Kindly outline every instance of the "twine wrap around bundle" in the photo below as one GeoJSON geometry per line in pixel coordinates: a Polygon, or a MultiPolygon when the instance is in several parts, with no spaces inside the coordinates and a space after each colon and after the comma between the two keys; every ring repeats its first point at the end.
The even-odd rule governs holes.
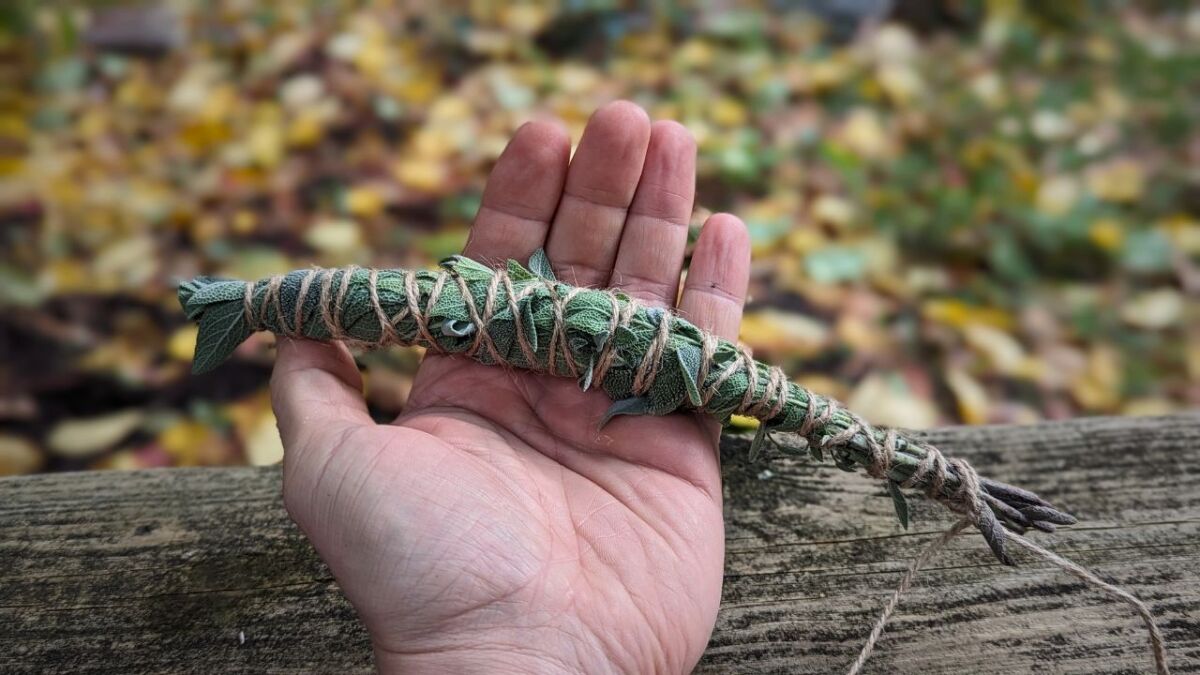
{"type": "MultiPolygon", "coordinates": [[[[543,252],[537,251],[525,267],[511,260],[499,271],[459,255],[443,260],[440,270],[308,269],[253,282],[200,277],[180,284],[179,298],[189,318],[199,322],[194,372],[205,372],[222,363],[252,332],[265,330],[296,338],[344,341],[362,346],[419,345],[435,353],[464,355],[483,363],[576,378],[581,389],[601,388],[614,402],[600,426],[616,415],[661,415],[691,409],[725,421],[735,412],[761,421],[750,452],[757,454],[772,432],[794,432],[783,451],[805,450],[820,460],[828,452],[840,469],[863,467],[870,476],[885,481],[902,524],[908,525],[908,508],[903,489],[916,490],[963,516],[954,533],[969,525],[976,526],[1000,562],[1015,565],[1005,545],[1011,536],[1027,550],[1032,544],[1018,535],[1031,528],[1048,531],[1077,521],[1027,490],[979,477],[965,460],[944,457],[935,447],[891,429],[876,429],[835,401],[813,393],[788,380],[783,371],[754,360],[744,347],[706,333],[682,318],[660,308],[643,306],[620,292],[579,288],[557,281],[543,252]]],[[[866,659],[899,596],[899,592],[877,625],[852,672],[866,659]]],[[[917,560],[906,577],[905,587],[921,563],[949,539],[946,535],[917,560]]]]}

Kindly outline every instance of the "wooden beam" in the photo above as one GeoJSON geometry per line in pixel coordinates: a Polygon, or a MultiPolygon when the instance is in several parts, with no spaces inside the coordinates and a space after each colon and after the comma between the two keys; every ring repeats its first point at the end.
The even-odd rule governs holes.
{"type": "MultiPolygon", "coordinates": [[[[224,468],[40,475],[0,480],[0,672],[155,672],[370,671],[372,661],[367,637],[331,576],[283,511],[276,468],[224,468]]],[[[880,608],[915,552],[951,522],[939,507],[915,501],[912,529],[901,530],[881,486],[864,476],[794,458],[746,461],[747,438],[728,437],[722,447],[726,485],[727,558],[722,610],[701,671],[714,672],[838,672],[852,660],[880,608]]],[[[1150,419],[1094,418],[1024,427],[947,428],[927,434],[946,453],[966,457],[985,475],[1033,489],[1081,517],[1080,525],[1036,539],[1147,600],[1159,618],[1177,671],[1200,670],[1200,414],[1150,419]]],[[[1132,611],[1036,560],[1015,570],[998,566],[976,534],[957,539],[929,565],[899,609],[866,671],[880,673],[1147,672],[1151,667],[1144,630],[1132,611]]]]}

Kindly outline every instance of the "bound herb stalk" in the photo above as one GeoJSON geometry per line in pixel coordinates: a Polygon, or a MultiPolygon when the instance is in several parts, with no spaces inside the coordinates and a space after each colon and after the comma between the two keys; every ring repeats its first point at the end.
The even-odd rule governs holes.
{"type": "Polygon", "coordinates": [[[821,460],[827,452],[842,470],[861,468],[887,484],[901,522],[908,527],[908,507],[902,488],[915,489],[961,514],[978,527],[998,559],[1014,564],[1005,547],[1005,527],[1021,533],[1030,527],[1047,531],[1076,521],[1028,491],[979,477],[965,461],[945,458],[936,448],[896,431],[873,428],[854,413],[789,381],[780,369],[755,361],[742,346],[707,334],[684,319],[659,308],[643,306],[619,292],[572,287],[555,279],[544,253],[538,251],[526,267],[512,260],[499,271],[458,255],[442,262],[439,271],[375,270],[356,268],[303,270],[251,283],[202,277],[180,284],[179,298],[189,318],[200,322],[194,370],[202,373],[222,363],[251,333],[261,330],[316,340],[340,340],[367,346],[419,345],[435,352],[468,356],[482,363],[573,377],[583,389],[601,388],[614,402],[601,425],[617,415],[662,415],[692,409],[725,421],[734,413],[755,417],[762,422],[750,450],[755,455],[774,432],[796,432],[778,447],[789,452],[806,451],[821,460]]]}

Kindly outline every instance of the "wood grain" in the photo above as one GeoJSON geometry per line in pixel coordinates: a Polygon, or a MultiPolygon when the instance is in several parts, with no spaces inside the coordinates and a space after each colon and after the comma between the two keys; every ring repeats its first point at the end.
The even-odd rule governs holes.
{"type": "MultiPolygon", "coordinates": [[[[41,475],[0,480],[0,672],[368,672],[372,666],[368,639],[329,573],[287,517],[280,502],[278,469],[229,468],[41,475]]],[[[727,562],[722,612],[700,671],[819,673],[844,671],[911,556],[951,522],[936,506],[916,502],[911,531],[901,530],[882,487],[863,476],[806,461],[780,458],[747,462],[747,438],[731,437],[722,446],[726,480],[727,562]]],[[[948,428],[927,434],[945,452],[967,458],[985,475],[1033,489],[1080,516],[1080,525],[1037,540],[1123,586],[1150,603],[1170,644],[1174,672],[1200,672],[1200,414],[1152,419],[1096,418],[1026,427],[948,428]]],[[[874,673],[1137,673],[1151,670],[1144,631],[1132,611],[1036,560],[1014,570],[996,564],[977,535],[960,537],[932,562],[903,602],[866,671],[874,673]]]]}

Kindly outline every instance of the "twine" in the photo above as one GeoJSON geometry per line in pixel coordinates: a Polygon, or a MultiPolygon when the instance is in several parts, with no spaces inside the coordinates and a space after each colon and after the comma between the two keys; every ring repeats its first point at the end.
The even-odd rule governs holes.
{"type": "MultiPolygon", "coordinates": [[[[415,271],[402,271],[407,306],[389,319],[382,306],[378,290],[378,271],[370,270],[367,280],[368,297],[379,326],[379,337],[370,347],[402,342],[395,325],[409,317],[428,348],[445,353],[430,331],[427,318],[451,277],[459,289],[475,331],[466,355],[474,356],[483,348],[496,363],[505,363],[487,329],[501,302],[512,313],[516,342],[529,367],[558,375],[560,356],[570,375],[579,378],[579,366],[567,343],[566,322],[569,304],[583,289],[561,286],[551,280],[541,280],[552,304],[553,319],[546,364],[540,364],[521,319],[519,302],[539,289],[535,284],[525,284],[518,292],[506,270],[496,270],[479,308],[464,279],[445,270],[437,275],[423,307],[420,302],[421,294],[415,271]]],[[[921,551],[908,568],[874,624],[856,660],[849,666],[848,675],[859,675],[904,594],[908,592],[919,570],[954,537],[973,524],[986,534],[998,526],[988,504],[1011,508],[982,490],[979,476],[967,461],[946,458],[934,445],[910,442],[924,452],[912,475],[898,485],[903,488],[921,488],[925,495],[964,516],[921,551]],[[951,476],[957,479],[957,487],[948,492],[951,476]]],[[[315,281],[319,288],[319,317],[331,338],[346,339],[342,316],[355,268],[324,270],[313,268],[301,280],[290,327],[284,319],[281,297],[283,275],[247,285],[243,299],[244,318],[254,331],[266,328],[269,307],[274,307],[278,331],[290,337],[304,336],[304,305],[315,281]],[[341,274],[336,295],[333,291],[334,275],[341,274]]],[[[719,342],[707,333],[702,333],[698,382],[702,387],[700,408],[706,407],[731,378],[744,371],[747,387],[733,412],[753,416],[766,426],[785,409],[791,388],[784,371],[771,366],[763,377],[748,349],[738,346],[738,354],[708,383],[719,342]]],[[[836,416],[849,421],[843,429],[820,437],[817,446],[834,450],[862,437],[868,453],[867,474],[887,481],[897,453],[898,433],[893,429],[884,430],[882,441],[872,426],[834,401],[795,387],[806,398],[805,413],[797,432],[807,440],[828,429],[836,416]]],[[[1038,545],[1013,531],[1004,536],[1002,529],[990,535],[1013,541],[1039,558],[1082,580],[1086,584],[1134,607],[1146,626],[1157,674],[1169,675],[1165,642],[1148,607],[1133,595],[1103,580],[1085,568],[1038,545]]],[[[669,343],[674,316],[664,310],[646,353],[635,369],[632,390],[639,396],[651,390],[669,343]]],[[[630,298],[623,302],[611,294],[609,336],[595,360],[591,384],[600,386],[616,360],[615,335],[618,327],[627,327],[641,307],[630,298]]]]}
{"type": "MultiPolygon", "coordinates": [[[[970,524],[984,530],[985,520],[989,516],[978,474],[967,461],[955,458],[948,459],[933,445],[921,443],[920,447],[925,453],[913,474],[899,485],[904,488],[923,486],[925,495],[964,516],[924,549],[912,562],[874,624],[858,656],[848,669],[848,675],[858,675],[874,648],[901,599],[910,588],[919,570],[952,539],[970,524]],[[950,471],[958,478],[958,487],[948,494],[943,493],[950,471]]],[[[840,408],[835,401],[809,394],[809,403],[800,433],[806,437],[821,428],[839,411],[852,422],[840,432],[822,437],[820,445],[837,447],[860,435],[865,438],[869,452],[868,475],[887,481],[898,436],[894,429],[888,429],[880,442],[872,427],[852,412],[840,408]],[[819,401],[825,403],[820,413],[815,412],[819,401]]],[[[1009,531],[1005,537],[1045,561],[1082,580],[1085,584],[1132,606],[1141,618],[1147,630],[1157,675],[1169,675],[1165,641],[1148,606],[1130,593],[1103,580],[1083,566],[1041,547],[1018,533],[1009,531]]]]}
{"type": "MultiPolygon", "coordinates": [[[[1161,675],[1170,675],[1167,659],[1165,641],[1148,606],[1130,593],[1099,578],[1096,574],[1076,563],[1038,545],[1021,535],[1009,532],[1009,538],[1039,558],[1052,564],[1083,581],[1086,585],[1103,592],[1133,607],[1143,622],[1147,630],[1156,674],[1161,675]]],[[[902,578],[900,584],[884,606],[858,656],[848,669],[848,675],[858,675],[869,657],[903,595],[907,592],[921,567],[973,521],[968,518],[963,518],[923,549],[916,559],[912,561],[902,578]]]]}

